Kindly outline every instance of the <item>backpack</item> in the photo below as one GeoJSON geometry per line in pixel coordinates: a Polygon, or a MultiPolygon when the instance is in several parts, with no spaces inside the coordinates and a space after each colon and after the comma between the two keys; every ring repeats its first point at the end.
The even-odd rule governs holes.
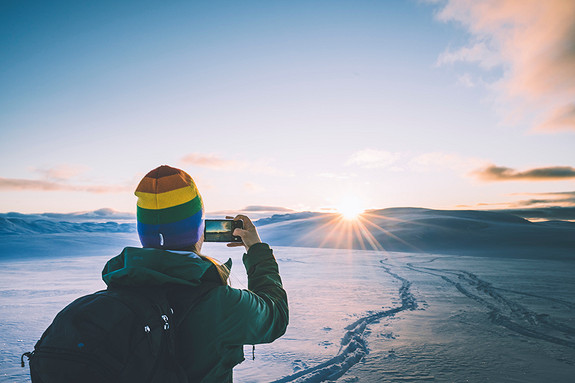
{"type": "Polygon", "coordinates": [[[179,287],[177,291],[177,306],[170,305],[169,299],[175,295],[165,288],[110,288],[79,298],[60,311],[35,346],[33,352],[22,354],[22,367],[24,367],[24,356],[28,356],[32,383],[103,383],[154,382],[171,383],[188,382],[186,374],[178,362],[175,338],[176,329],[186,315],[206,292],[214,286],[207,285],[194,288],[179,287]]]}

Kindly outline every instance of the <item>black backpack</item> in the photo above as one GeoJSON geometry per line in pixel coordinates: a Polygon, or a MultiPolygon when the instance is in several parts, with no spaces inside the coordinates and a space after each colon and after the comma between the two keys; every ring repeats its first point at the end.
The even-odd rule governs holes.
{"type": "Polygon", "coordinates": [[[24,355],[29,358],[30,372],[33,383],[103,383],[154,382],[171,383],[188,382],[185,372],[178,362],[175,336],[177,328],[185,316],[206,292],[215,286],[205,285],[197,288],[182,287],[177,289],[155,288],[110,288],[79,298],[60,311],[35,346],[33,352],[22,354],[22,364],[24,368],[24,355]],[[170,301],[177,303],[175,307],[170,301]]]}

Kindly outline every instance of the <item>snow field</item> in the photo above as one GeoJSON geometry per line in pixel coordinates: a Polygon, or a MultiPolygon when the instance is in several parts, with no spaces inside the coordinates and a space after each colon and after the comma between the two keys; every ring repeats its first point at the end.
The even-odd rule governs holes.
{"type": "MultiPolygon", "coordinates": [[[[446,256],[352,250],[273,247],[290,303],[290,324],[285,335],[271,344],[256,346],[254,361],[251,346],[245,346],[246,360],[234,369],[234,381],[239,382],[405,382],[436,381],[501,382],[571,382],[575,372],[575,262],[497,257],[446,256]]],[[[27,370],[20,367],[20,354],[30,350],[58,311],[77,297],[104,288],[99,274],[107,259],[119,253],[126,238],[118,233],[104,243],[96,233],[77,238],[77,234],[61,235],[51,243],[48,237],[36,237],[37,244],[29,243],[24,258],[19,259],[17,252],[1,261],[0,298],[0,382],[28,382],[27,370]],[[63,245],[79,245],[89,255],[57,257],[63,245]],[[49,257],[31,256],[35,246],[44,249],[49,257]]],[[[242,250],[227,248],[221,244],[206,244],[202,252],[223,261],[232,258],[234,262],[231,278],[232,287],[247,288],[245,271],[241,261],[242,250]]]]}

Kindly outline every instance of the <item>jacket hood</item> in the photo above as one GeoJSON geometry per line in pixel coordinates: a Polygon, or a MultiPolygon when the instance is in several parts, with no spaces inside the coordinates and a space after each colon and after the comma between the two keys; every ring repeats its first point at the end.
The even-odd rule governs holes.
{"type": "MultiPolygon", "coordinates": [[[[193,252],[177,253],[166,250],[151,248],[142,248],[126,247],[120,254],[107,262],[102,272],[102,277],[107,286],[155,286],[167,284],[174,284],[192,286],[198,286],[207,281],[222,283],[215,267],[211,262],[198,257],[193,252]]],[[[225,264],[230,270],[232,265],[231,258],[225,264]]]]}

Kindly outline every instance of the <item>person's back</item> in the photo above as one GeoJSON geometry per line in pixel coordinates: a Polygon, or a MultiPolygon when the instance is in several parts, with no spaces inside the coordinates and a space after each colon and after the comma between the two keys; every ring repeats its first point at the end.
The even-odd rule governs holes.
{"type": "Polygon", "coordinates": [[[251,246],[244,256],[244,263],[248,272],[248,291],[235,289],[223,284],[220,276],[211,262],[198,257],[193,253],[183,254],[165,250],[145,248],[127,248],[118,256],[109,261],[104,270],[103,277],[107,284],[114,287],[129,287],[170,286],[170,294],[174,317],[181,319],[176,328],[176,355],[190,382],[222,382],[231,381],[233,367],[244,360],[243,345],[250,344],[269,343],[284,334],[288,323],[288,310],[286,294],[282,287],[277,265],[269,245],[258,243],[251,246]],[[186,305],[195,295],[201,295],[191,310],[186,305]]]}

